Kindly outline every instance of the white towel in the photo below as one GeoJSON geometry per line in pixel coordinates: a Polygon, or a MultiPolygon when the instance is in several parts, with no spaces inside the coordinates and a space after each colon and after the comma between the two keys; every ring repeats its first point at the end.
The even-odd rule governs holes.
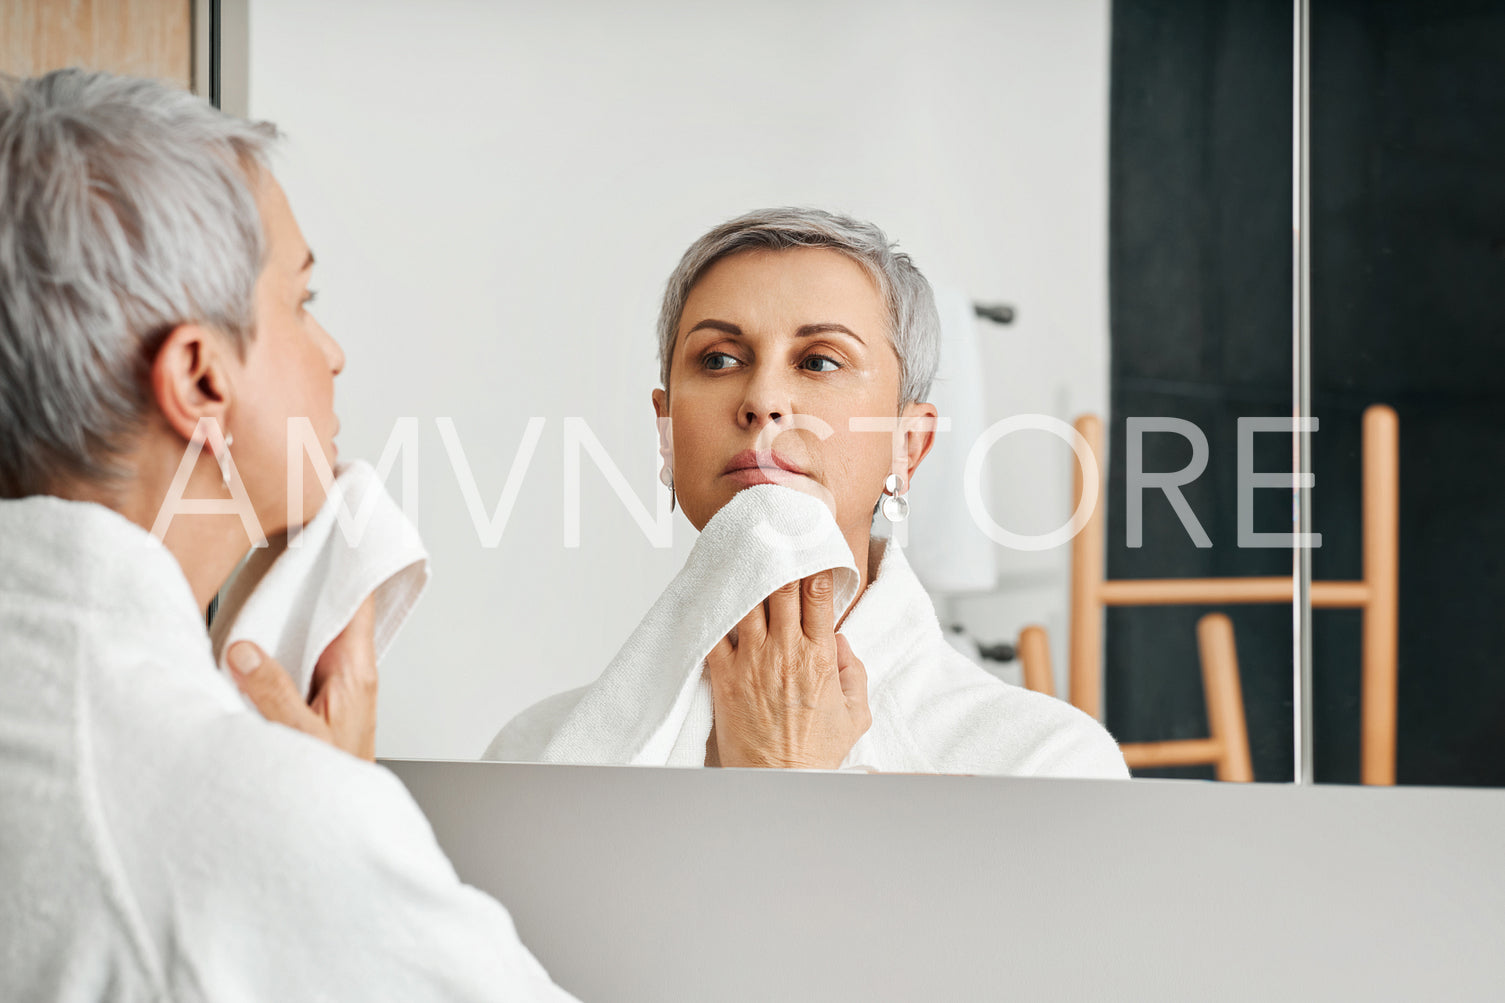
{"type": "Polygon", "coordinates": [[[918,471],[908,494],[912,512],[905,528],[908,536],[899,536],[915,574],[930,590],[940,593],[985,592],[994,590],[998,573],[995,544],[977,524],[965,500],[963,477],[968,453],[984,431],[985,399],[975,311],[971,297],[960,290],[939,286],[934,290],[942,327],[940,361],[930,397],[941,416],[951,419],[950,430],[937,433],[934,447],[918,471]]]}
{"type": "Polygon", "coordinates": [[[233,642],[251,640],[278,661],[290,674],[301,691],[307,696],[316,664],[325,647],[347,626],[365,597],[375,594],[375,652],[380,660],[425,588],[429,577],[428,556],[415,527],[390,496],[369,463],[357,460],[341,465],[321,509],[307,525],[252,552],[220,593],[220,603],[210,634],[216,661],[228,673],[225,652],[233,642]]]}
{"type": "Polygon", "coordinates": [[[1065,702],[1001,682],[955,650],[944,640],[930,600],[897,545],[874,539],[864,560],[878,571],[866,591],[853,605],[857,574],[850,549],[822,504],[787,488],[767,486],[742,490],[711,520],[677,575],[596,683],[547,698],[506,723],[483,758],[519,762],[703,766],[714,708],[702,673],[704,656],[748,611],[784,583],[835,567],[837,617],[851,608],[841,630],[866,668],[873,725],[851,750],[843,765],[862,764],[881,771],[1123,778],[1128,773],[1115,743],[1099,724],[1065,702]],[[803,552],[771,546],[757,528],[762,521],[795,533],[810,517],[829,528],[824,542],[803,552]]]}
{"type": "Polygon", "coordinates": [[[785,486],[762,485],[742,490],[707,523],[684,565],[600,677],[583,695],[573,690],[567,706],[555,699],[549,702],[564,717],[549,721],[537,761],[563,763],[607,763],[703,765],[712,709],[708,682],[702,676],[705,655],[751,610],[781,586],[827,569],[835,569],[835,613],[838,620],[855,599],[859,578],[850,548],[823,502],[785,486]]]}

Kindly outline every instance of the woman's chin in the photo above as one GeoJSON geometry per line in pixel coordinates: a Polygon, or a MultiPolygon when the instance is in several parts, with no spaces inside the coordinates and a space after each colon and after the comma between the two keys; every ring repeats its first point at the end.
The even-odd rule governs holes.
{"type": "Polygon", "coordinates": [[[732,490],[726,494],[725,500],[747,488],[763,485],[776,485],[790,488],[820,501],[835,512],[834,500],[826,487],[816,480],[806,475],[775,468],[771,470],[754,468],[732,472],[721,477],[722,483],[731,486],[732,490]]]}

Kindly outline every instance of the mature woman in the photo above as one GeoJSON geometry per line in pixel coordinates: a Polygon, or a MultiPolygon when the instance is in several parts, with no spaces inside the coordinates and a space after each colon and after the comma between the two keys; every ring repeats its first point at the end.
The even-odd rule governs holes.
{"type": "MultiPolygon", "coordinates": [[[[371,762],[375,682],[370,601],[320,661],[321,690],[308,708],[280,668],[251,649],[230,650],[242,687],[264,710],[325,742],[258,717],[216,668],[203,624],[210,599],[251,544],[288,528],[288,419],[307,418],[329,462],[335,458],[333,384],[344,356],[307,309],[313,258],[266,160],[272,130],[223,116],[193,96],[146,82],[65,70],[37,80],[0,82],[0,565],[0,999],[168,999],[565,999],[517,938],[504,908],[458,881],[417,807],[394,776],[371,762]]],[[[302,512],[314,513],[324,496],[310,467],[302,512]]]]}
{"type": "Polygon", "coordinates": [[[492,758],[561,760],[624,757],[631,762],[717,763],[727,725],[739,728],[749,684],[762,687],[767,705],[796,704],[803,697],[750,665],[752,643],[775,633],[769,626],[787,600],[772,594],[707,652],[703,669],[689,664],[654,618],[699,622],[711,615],[704,597],[733,589],[766,558],[748,561],[747,551],[761,546],[756,534],[721,525],[726,519],[744,528],[766,519],[756,505],[784,506],[770,484],[821,499],[830,510],[845,547],[840,557],[855,574],[855,599],[839,622],[805,631],[815,646],[848,644],[865,665],[872,725],[846,754],[827,764],[904,771],[1110,777],[1128,775],[1118,747],[1098,723],[1065,703],[1003,683],[945,643],[931,603],[897,546],[871,535],[879,504],[896,519],[907,513],[906,493],[933,441],[936,409],[925,401],[938,359],[939,322],[930,287],[907,255],[895,251],[877,226],[821,211],[785,208],[753,212],[715,228],[689,247],[668,283],[658,327],[662,386],[652,394],[662,433],[666,482],[696,530],[718,529],[712,543],[703,532],[686,568],[670,593],[688,609],[657,608],[595,685],[547,700],[508,724],[487,752],[492,758]],[[694,696],[700,672],[709,710],[696,721],[694,696]],[[767,494],[755,503],[741,496],[754,487],[767,494]],[[627,704],[608,711],[606,693],[627,704]],[[642,740],[614,740],[636,728],[642,740]]]}

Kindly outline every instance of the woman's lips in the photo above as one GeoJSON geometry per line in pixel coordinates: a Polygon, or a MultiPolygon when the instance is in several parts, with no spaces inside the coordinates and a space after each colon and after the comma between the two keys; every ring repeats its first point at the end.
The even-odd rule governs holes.
{"type": "Polygon", "coordinates": [[[808,477],[798,465],[771,451],[745,450],[732,458],[724,470],[723,476],[744,487],[763,484],[781,484],[804,479],[808,477]]]}
{"type": "Polygon", "coordinates": [[[776,468],[763,469],[756,467],[751,467],[728,472],[723,476],[742,487],[770,484],[786,484],[806,480],[807,476],[776,468]]]}

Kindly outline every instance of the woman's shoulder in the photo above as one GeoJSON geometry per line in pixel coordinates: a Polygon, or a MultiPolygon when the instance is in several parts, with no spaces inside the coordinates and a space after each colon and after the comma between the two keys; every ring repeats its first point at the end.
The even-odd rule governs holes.
{"type": "Polygon", "coordinates": [[[878,576],[850,622],[863,637],[850,637],[858,657],[873,661],[867,666],[875,697],[888,709],[894,744],[915,749],[931,768],[943,772],[1038,776],[1122,778],[1129,775],[1116,743],[1100,723],[1064,701],[1011,684],[994,675],[946,642],[927,591],[911,571],[900,548],[887,546],[878,576]]]}
{"type": "Polygon", "coordinates": [[[943,641],[911,660],[906,671],[895,675],[893,691],[917,743],[943,772],[988,773],[1023,776],[1123,778],[1129,775],[1116,743],[1099,722],[1063,700],[1009,683],[992,674],[943,641]]]}
{"type": "Polygon", "coordinates": [[[457,998],[486,998],[486,985],[519,987],[542,973],[518,942],[506,909],[460,882],[424,815],[401,781],[387,768],[350,756],[314,738],[248,714],[228,716],[186,747],[199,761],[163,771],[156,781],[177,788],[151,812],[133,811],[134,846],[153,839],[154,859],[141,855],[127,870],[149,915],[172,915],[186,927],[201,931],[246,926],[236,918],[256,911],[254,934],[215,956],[209,980],[255,983],[265,998],[290,998],[295,982],[315,987],[321,995],[340,985],[369,999],[388,991],[392,998],[436,998],[433,971],[449,986],[467,985],[457,998]],[[185,871],[196,874],[191,902],[175,901],[161,890],[185,886],[185,871]],[[252,968],[256,957],[278,956],[280,965],[263,971],[252,968]],[[370,948],[352,955],[341,949],[352,942],[370,948]],[[415,928],[411,916],[425,917],[415,928]]]}
{"type": "Polygon", "coordinates": [[[161,812],[178,812],[182,804],[193,804],[193,824],[182,828],[185,841],[213,839],[253,860],[268,854],[267,865],[275,868],[274,858],[300,849],[352,853],[367,844],[405,845],[428,843],[426,823],[399,780],[388,770],[345,753],[313,737],[266,720],[215,685],[182,687],[176,714],[162,714],[136,728],[112,728],[111,745],[118,750],[126,740],[134,741],[135,753],[124,763],[94,765],[102,800],[115,808],[110,817],[119,824],[140,827],[142,837],[157,828],[161,812]],[[357,832],[367,836],[351,843],[357,832]]]}

